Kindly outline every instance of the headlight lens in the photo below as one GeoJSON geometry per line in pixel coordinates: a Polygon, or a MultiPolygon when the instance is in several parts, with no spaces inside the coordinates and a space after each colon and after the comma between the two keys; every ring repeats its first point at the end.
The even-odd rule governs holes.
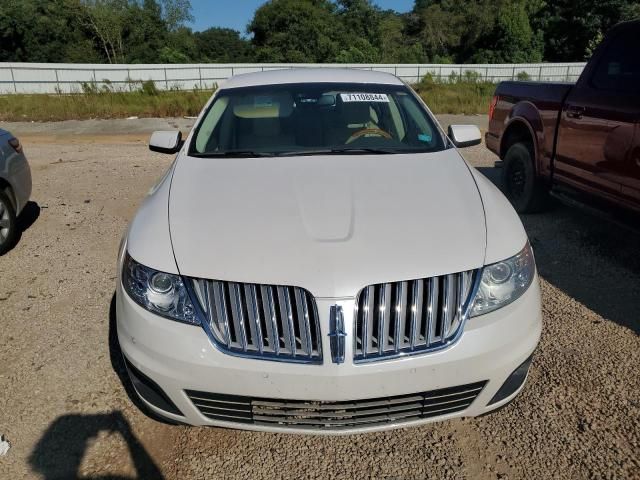
{"type": "Polygon", "coordinates": [[[124,288],[130,297],[145,309],[162,316],[175,320],[191,324],[199,324],[192,301],[180,276],[157,271],[141,264],[132,259],[127,252],[123,267],[122,279],[124,288]]]}
{"type": "Polygon", "coordinates": [[[470,312],[470,317],[481,315],[498,309],[512,302],[521,296],[530,286],[535,274],[535,264],[533,254],[528,241],[523,250],[516,255],[506,260],[489,265],[484,267],[481,281],[470,312]]]}

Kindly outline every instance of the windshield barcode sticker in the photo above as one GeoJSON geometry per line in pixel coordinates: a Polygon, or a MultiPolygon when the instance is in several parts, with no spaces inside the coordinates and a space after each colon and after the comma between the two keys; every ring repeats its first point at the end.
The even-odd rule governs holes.
{"type": "Polygon", "coordinates": [[[343,102],[381,102],[390,103],[386,94],[374,93],[341,93],[340,96],[343,102]]]}

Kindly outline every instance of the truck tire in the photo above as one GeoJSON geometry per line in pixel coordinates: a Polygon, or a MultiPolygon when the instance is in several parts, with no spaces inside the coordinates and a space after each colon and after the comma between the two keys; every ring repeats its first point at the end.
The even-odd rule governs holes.
{"type": "Polygon", "coordinates": [[[2,255],[8,251],[13,245],[16,239],[17,230],[15,210],[11,201],[5,192],[0,190],[0,255],[2,255]]]}
{"type": "Polygon", "coordinates": [[[536,175],[534,164],[534,155],[530,146],[523,142],[514,143],[508,150],[503,161],[502,175],[504,191],[517,213],[534,213],[543,211],[548,206],[549,198],[549,192],[547,187],[536,175]]]}

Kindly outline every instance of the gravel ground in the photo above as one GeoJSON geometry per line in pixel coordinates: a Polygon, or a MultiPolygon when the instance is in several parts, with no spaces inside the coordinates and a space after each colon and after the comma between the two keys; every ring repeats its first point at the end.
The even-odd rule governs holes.
{"type": "MultiPolygon", "coordinates": [[[[171,157],[150,153],[145,146],[147,129],[177,124],[188,129],[189,120],[172,121],[121,121],[47,125],[2,125],[22,136],[34,175],[33,201],[19,220],[23,231],[19,244],[0,260],[0,432],[13,444],[7,455],[0,457],[0,479],[134,478],[376,478],[401,479],[640,478],[640,313],[640,234],[620,223],[607,222],[577,209],[559,206],[547,214],[522,217],[535,250],[542,281],[544,330],[527,385],[517,400],[493,415],[388,432],[344,437],[311,437],[165,425],[146,418],[132,403],[122,382],[122,366],[110,341],[116,253],[120,236],[147,190],[170,163],[171,157]]],[[[495,177],[494,156],[481,146],[464,151],[468,159],[490,177],[495,177]]],[[[462,120],[486,122],[485,116],[462,120]]],[[[459,119],[446,117],[445,124],[459,119]]]]}

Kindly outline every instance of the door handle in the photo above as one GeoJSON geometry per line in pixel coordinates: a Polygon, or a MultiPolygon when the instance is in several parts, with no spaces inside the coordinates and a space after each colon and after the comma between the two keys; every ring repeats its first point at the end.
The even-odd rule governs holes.
{"type": "Polygon", "coordinates": [[[570,118],[578,119],[582,118],[582,117],[585,112],[586,108],[583,106],[568,106],[566,112],[567,117],[570,118]]]}

